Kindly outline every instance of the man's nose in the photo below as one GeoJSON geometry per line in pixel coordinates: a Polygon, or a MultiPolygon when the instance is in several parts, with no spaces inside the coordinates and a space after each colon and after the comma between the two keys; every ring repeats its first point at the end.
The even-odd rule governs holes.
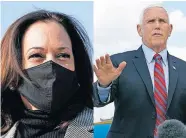
{"type": "Polygon", "coordinates": [[[158,21],[156,21],[155,24],[156,29],[160,29],[160,22],[158,21]]]}

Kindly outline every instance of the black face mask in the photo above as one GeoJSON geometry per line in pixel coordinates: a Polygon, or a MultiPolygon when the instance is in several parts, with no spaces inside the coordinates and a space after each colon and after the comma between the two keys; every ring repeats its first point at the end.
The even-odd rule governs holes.
{"type": "Polygon", "coordinates": [[[48,113],[55,113],[64,107],[66,104],[78,90],[79,86],[76,75],[75,71],[71,71],[63,67],[52,61],[49,61],[41,65],[27,69],[25,72],[28,76],[29,80],[30,79],[31,83],[23,79],[20,86],[19,85],[18,90],[20,93],[22,95],[34,106],[40,110],[41,110],[48,113]]]}

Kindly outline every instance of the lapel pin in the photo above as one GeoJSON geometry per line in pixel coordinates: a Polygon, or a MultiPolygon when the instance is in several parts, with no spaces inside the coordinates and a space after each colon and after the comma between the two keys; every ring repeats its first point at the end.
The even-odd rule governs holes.
{"type": "Polygon", "coordinates": [[[176,70],[176,67],[173,66],[173,69],[176,70]]]}

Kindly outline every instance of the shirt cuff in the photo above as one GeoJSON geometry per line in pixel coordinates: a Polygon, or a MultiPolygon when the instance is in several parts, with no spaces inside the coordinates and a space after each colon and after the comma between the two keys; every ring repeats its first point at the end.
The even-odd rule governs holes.
{"type": "Polygon", "coordinates": [[[112,85],[112,81],[111,84],[110,83],[108,87],[104,87],[104,88],[99,85],[99,81],[97,84],[98,94],[100,98],[101,102],[106,103],[108,103],[110,100],[110,90],[112,85]]]}

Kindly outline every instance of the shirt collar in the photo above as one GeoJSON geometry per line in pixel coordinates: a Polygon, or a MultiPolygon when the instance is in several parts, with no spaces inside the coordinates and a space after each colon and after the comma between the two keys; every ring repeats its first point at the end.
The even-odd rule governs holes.
{"type": "MultiPolygon", "coordinates": [[[[145,55],[145,57],[149,65],[153,60],[153,56],[157,53],[150,48],[143,44],[142,43],[142,48],[145,55]]],[[[159,53],[157,54],[160,54],[162,58],[163,62],[163,63],[166,67],[167,63],[167,49],[165,49],[159,53]]]]}

